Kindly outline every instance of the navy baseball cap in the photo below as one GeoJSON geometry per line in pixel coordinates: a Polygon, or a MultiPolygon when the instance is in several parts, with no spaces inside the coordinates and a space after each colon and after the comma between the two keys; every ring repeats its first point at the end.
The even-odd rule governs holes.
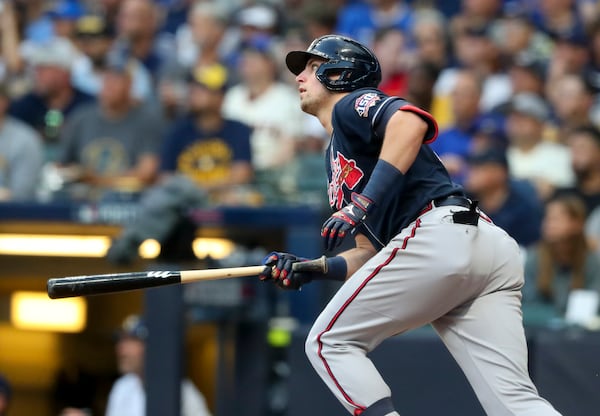
{"type": "Polygon", "coordinates": [[[474,166],[479,166],[485,164],[493,164],[500,165],[508,169],[508,162],[505,151],[499,148],[495,147],[489,147],[472,153],[467,156],[467,161],[469,165],[474,166]]]}

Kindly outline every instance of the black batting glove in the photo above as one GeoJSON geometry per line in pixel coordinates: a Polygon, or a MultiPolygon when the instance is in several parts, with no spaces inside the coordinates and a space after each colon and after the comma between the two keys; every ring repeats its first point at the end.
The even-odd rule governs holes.
{"type": "Polygon", "coordinates": [[[345,236],[349,233],[353,233],[356,227],[366,219],[367,215],[373,207],[373,201],[360,194],[352,193],[351,198],[351,203],[333,214],[322,226],[321,235],[324,238],[325,250],[331,250],[340,245],[345,236]]]}
{"type": "Polygon", "coordinates": [[[266,256],[263,262],[265,266],[264,270],[259,274],[259,279],[263,281],[273,280],[277,286],[283,289],[294,290],[298,290],[304,284],[310,282],[313,278],[310,273],[296,272],[293,271],[293,264],[297,262],[307,261],[308,259],[296,256],[292,254],[280,252],[273,252],[266,256]]]}

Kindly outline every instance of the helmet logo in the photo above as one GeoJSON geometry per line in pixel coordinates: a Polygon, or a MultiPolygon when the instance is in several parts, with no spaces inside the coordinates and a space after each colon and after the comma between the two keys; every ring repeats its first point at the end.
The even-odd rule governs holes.
{"type": "Polygon", "coordinates": [[[380,99],[379,95],[373,92],[369,92],[362,95],[355,100],[355,104],[354,106],[355,110],[360,117],[367,117],[370,108],[374,106],[380,99]]]}

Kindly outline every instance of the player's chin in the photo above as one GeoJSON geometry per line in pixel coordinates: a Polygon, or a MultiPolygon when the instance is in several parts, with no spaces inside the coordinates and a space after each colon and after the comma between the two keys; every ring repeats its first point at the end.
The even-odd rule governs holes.
{"type": "Polygon", "coordinates": [[[315,102],[310,100],[306,98],[302,99],[301,97],[300,107],[303,112],[313,115],[316,115],[317,111],[317,107],[318,107],[315,102]]]}

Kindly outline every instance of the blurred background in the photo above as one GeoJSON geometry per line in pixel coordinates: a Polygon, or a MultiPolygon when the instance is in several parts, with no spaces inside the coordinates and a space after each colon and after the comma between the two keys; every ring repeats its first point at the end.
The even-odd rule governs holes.
{"type": "MultiPolygon", "coordinates": [[[[370,46],[381,60],[384,93],[400,96],[433,114],[439,123],[439,137],[432,145],[451,174],[488,215],[520,243],[525,271],[523,313],[530,349],[530,372],[542,395],[566,416],[595,415],[600,407],[599,305],[600,273],[600,3],[592,0],[269,0],[1,0],[0,5],[0,416],[164,415],[269,416],[341,414],[343,410],[318,379],[303,354],[304,337],[318,313],[338,287],[335,282],[315,282],[294,293],[283,292],[252,277],[52,301],[46,295],[47,278],[149,270],[175,270],[256,265],[272,250],[289,251],[308,258],[323,255],[319,231],[329,212],[323,154],[329,139],[316,119],[301,112],[293,76],[284,68],[287,51],[306,48],[315,37],[331,33],[346,34],[370,46]]],[[[393,389],[395,403],[403,415],[445,414],[467,416],[484,414],[466,380],[430,327],[384,341],[372,356],[393,389]]]]}

